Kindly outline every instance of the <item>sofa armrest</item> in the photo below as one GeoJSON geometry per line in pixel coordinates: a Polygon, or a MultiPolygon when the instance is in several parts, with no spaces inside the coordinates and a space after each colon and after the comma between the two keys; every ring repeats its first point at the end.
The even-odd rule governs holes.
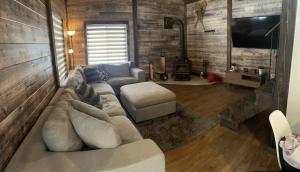
{"type": "Polygon", "coordinates": [[[139,82],[144,82],[145,80],[145,71],[141,69],[137,68],[131,68],[130,71],[132,76],[136,78],[139,82]]]}
{"type": "Polygon", "coordinates": [[[15,171],[24,172],[40,171],[47,172],[54,172],[58,171],[71,172],[92,172],[96,171],[107,172],[154,172],[165,172],[165,158],[163,153],[153,141],[148,139],[142,140],[122,145],[113,149],[103,149],[87,151],[73,152],[43,152],[37,155],[31,153],[23,154],[22,157],[15,158],[6,169],[5,172],[11,172],[15,171]]]}

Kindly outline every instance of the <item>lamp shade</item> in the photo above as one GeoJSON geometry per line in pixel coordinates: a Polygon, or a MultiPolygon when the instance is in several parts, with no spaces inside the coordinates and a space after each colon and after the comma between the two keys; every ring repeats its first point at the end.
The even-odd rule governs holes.
{"type": "Polygon", "coordinates": [[[69,51],[69,54],[73,54],[74,52],[74,50],[73,49],[69,49],[68,53],[69,51]]]}
{"type": "Polygon", "coordinates": [[[75,33],[75,31],[69,31],[67,32],[69,36],[73,36],[75,33]]]}

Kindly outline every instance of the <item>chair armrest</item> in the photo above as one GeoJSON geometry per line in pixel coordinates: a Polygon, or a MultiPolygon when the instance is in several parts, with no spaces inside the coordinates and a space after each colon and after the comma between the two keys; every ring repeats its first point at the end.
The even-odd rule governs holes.
{"type": "Polygon", "coordinates": [[[136,78],[139,82],[144,82],[145,80],[145,71],[141,69],[137,68],[131,68],[130,71],[132,76],[136,78]]]}
{"type": "Polygon", "coordinates": [[[88,151],[72,152],[43,152],[37,155],[27,153],[22,156],[17,158],[17,162],[12,163],[6,168],[5,172],[14,172],[12,171],[27,172],[37,171],[50,172],[62,171],[67,172],[92,172],[96,171],[107,172],[155,172],[165,172],[165,158],[163,152],[159,148],[152,140],[148,139],[142,140],[122,145],[116,148],[110,149],[101,149],[88,151]]]}

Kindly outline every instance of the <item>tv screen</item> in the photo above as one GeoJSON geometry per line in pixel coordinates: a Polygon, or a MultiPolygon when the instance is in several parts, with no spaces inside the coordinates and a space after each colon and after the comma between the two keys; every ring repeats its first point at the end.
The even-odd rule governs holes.
{"type": "Polygon", "coordinates": [[[268,49],[272,48],[273,49],[277,49],[278,44],[279,32],[279,26],[274,30],[273,35],[273,39],[271,39],[271,34],[268,36],[265,35],[280,22],[280,16],[278,15],[276,16],[262,16],[243,18],[234,18],[233,17],[231,26],[232,28],[232,35],[233,47],[248,48],[255,48],[268,49]]]}

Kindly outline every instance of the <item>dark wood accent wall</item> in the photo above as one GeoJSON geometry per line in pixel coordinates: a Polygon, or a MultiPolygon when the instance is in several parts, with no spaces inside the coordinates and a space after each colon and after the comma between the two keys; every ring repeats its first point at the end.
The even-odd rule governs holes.
{"type": "Polygon", "coordinates": [[[134,61],[134,50],[133,31],[133,27],[132,4],[132,0],[67,0],[68,19],[69,29],[71,30],[75,30],[76,32],[73,38],[74,60],[74,65],[85,65],[86,63],[85,39],[84,26],[85,22],[94,21],[94,22],[109,21],[129,21],[129,52],[130,60],[134,61]]]}
{"type": "Polygon", "coordinates": [[[286,113],[288,93],[289,89],[289,85],[291,65],[293,50],[294,37],[296,16],[297,6],[297,0],[283,0],[282,9],[281,22],[280,41],[281,43],[279,47],[279,56],[277,60],[276,73],[276,80],[274,101],[274,109],[278,109],[285,113],[286,113]]]}
{"type": "Polygon", "coordinates": [[[227,0],[220,1],[216,0],[207,0],[208,3],[204,17],[204,24],[206,30],[214,30],[214,32],[205,32],[199,23],[198,27],[194,26],[197,20],[197,17],[195,12],[197,5],[199,1],[187,4],[186,7],[187,29],[187,53],[190,60],[192,60],[192,68],[193,72],[199,73],[201,66],[201,61],[206,60],[209,62],[208,71],[219,74],[223,76],[225,73],[227,65],[227,0]]]}
{"type": "MultiPolygon", "coordinates": [[[[281,13],[282,0],[232,0],[233,9],[232,10],[232,18],[250,17],[259,16],[280,15],[281,13]]],[[[270,50],[268,49],[241,48],[232,48],[232,62],[240,65],[241,67],[256,68],[259,66],[262,66],[269,69],[270,61],[270,50]]],[[[277,52],[273,50],[271,58],[271,73],[275,75],[275,68],[276,58],[277,52]]]]}
{"type": "Polygon", "coordinates": [[[181,0],[137,0],[137,15],[138,45],[138,53],[139,67],[143,69],[148,73],[149,65],[150,63],[154,63],[154,67],[158,67],[161,50],[166,57],[166,63],[167,71],[171,71],[172,62],[174,61],[176,56],[181,57],[180,36],[180,32],[179,27],[174,25],[174,29],[164,29],[164,17],[172,17],[177,18],[184,21],[184,2],[181,0]]]}
{"type": "MultiPolygon", "coordinates": [[[[0,171],[3,171],[5,167],[22,141],[54,94],[57,89],[53,67],[49,36],[48,19],[48,2],[45,0],[1,0],[0,11],[0,171]]],[[[56,0],[51,2],[63,10],[64,7],[60,0],[56,0]]]]}

